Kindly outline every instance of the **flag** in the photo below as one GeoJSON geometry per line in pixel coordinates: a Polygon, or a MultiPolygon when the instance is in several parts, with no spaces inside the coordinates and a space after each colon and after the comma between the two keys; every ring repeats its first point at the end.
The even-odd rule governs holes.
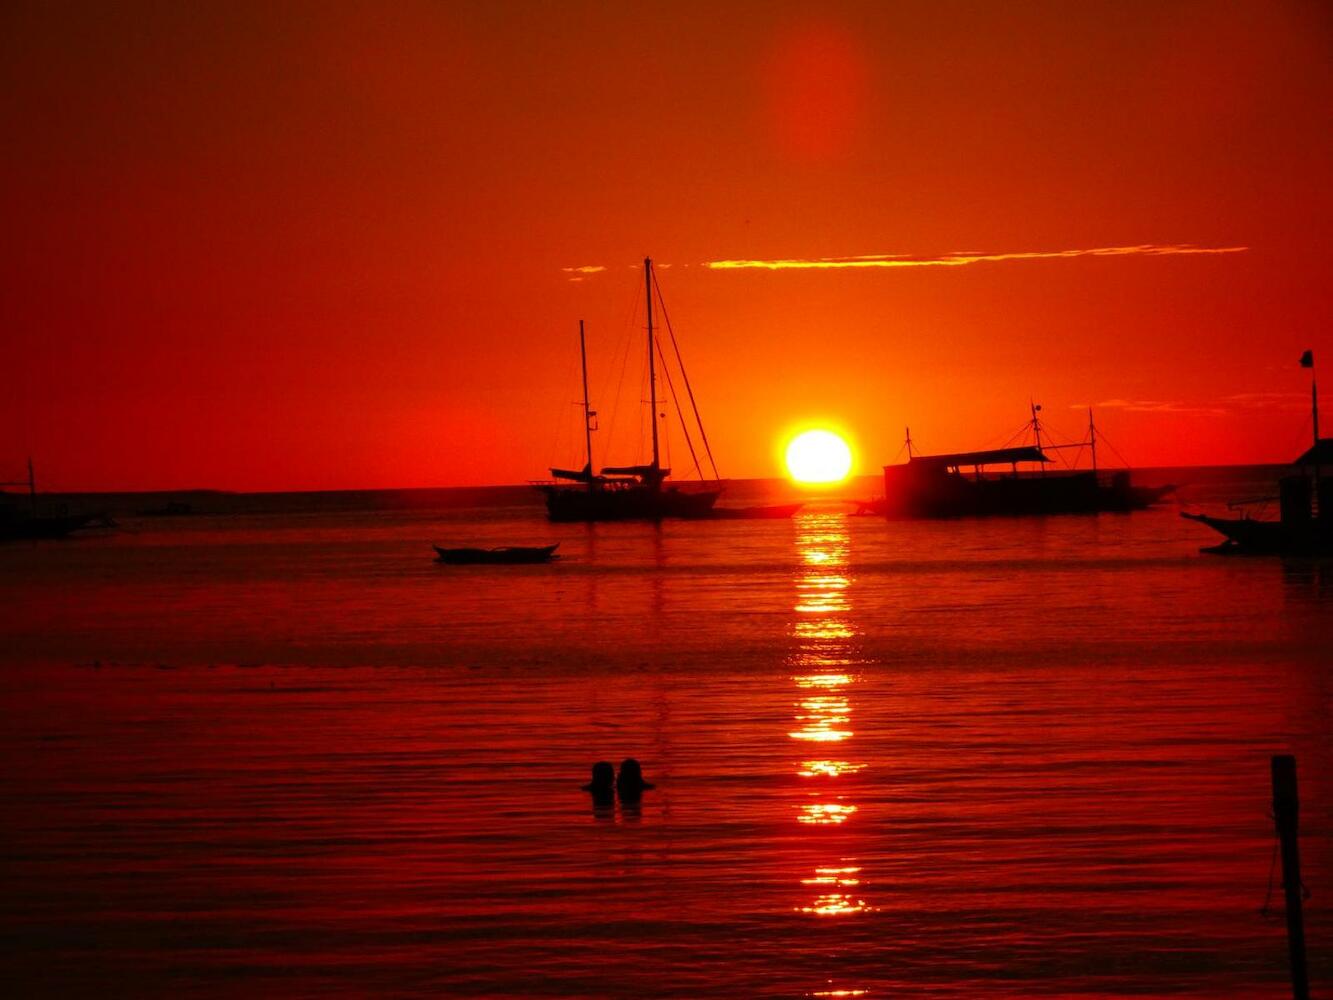
{"type": "Polygon", "coordinates": [[[1302,355],[1300,359],[1300,366],[1304,368],[1313,368],[1314,366],[1312,350],[1306,350],[1302,355]]]}

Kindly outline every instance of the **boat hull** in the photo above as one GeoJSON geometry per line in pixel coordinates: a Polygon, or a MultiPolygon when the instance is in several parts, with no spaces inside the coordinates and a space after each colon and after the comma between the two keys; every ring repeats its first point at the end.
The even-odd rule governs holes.
{"type": "Polygon", "coordinates": [[[686,491],[675,488],[656,490],[646,486],[637,485],[623,489],[592,489],[542,486],[545,495],[548,518],[553,522],[590,522],[636,520],[661,520],[669,518],[701,519],[710,517],[721,491],[686,491]]]}
{"type": "Polygon", "coordinates": [[[917,470],[908,464],[885,469],[885,499],[865,505],[867,512],[881,513],[890,518],[921,519],[975,516],[1012,516],[1075,513],[1120,512],[1147,508],[1175,490],[1175,486],[1137,487],[1130,484],[1127,474],[1117,474],[1106,484],[1093,471],[1069,474],[973,477],[929,468],[917,470]]]}
{"type": "Polygon", "coordinates": [[[1269,521],[1250,518],[1215,518],[1207,515],[1181,512],[1183,518],[1201,523],[1223,535],[1226,541],[1219,546],[1209,547],[1203,551],[1222,554],[1288,555],[1293,556],[1324,556],[1333,554],[1333,532],[1316,522],[1308,522],[1305,526],[1297,527],[1278,521],[1269,521]]]}
{"type": "Polygon", "coordinates": [[[90,515],[68,515],[26,516],[0,520],[0,540],[19,539],[51,539],[64,538],[92,524],[102,518],[102,515],[92,514],[90,515]]]}
{"type": "Polygon", "coordinates": [[[708,516],[712,519],[783,519],[792,518],[804,505],[803,503],[780,505],[758,506],[739,508],[714,508],[708,516]]]}
{"type": "Polygon", "coordinates": [[[546,563],[556,558],[555,553],[559,543],[548,546],[538,547],[507,547],[487,549],[479,548],[445,548],[438,546],[432,546],[437,553],[439,562],[452,565],[493,564],[505,565],[546,563]]]}

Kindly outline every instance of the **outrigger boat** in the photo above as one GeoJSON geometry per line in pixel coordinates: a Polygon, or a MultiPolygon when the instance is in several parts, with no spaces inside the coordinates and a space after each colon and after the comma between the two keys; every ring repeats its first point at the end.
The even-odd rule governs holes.
{"type": "Polygon", "coordinates": [[[1032,444],[981,451],[932,455],[913,455],[910,428],[906,438],[908,462],[884,467],[884,499],[858,503],[858,514],[875,513],[894,518],[939,518],[965,516],[1051,514],[1133,510],[1148,507],[1175,490],[1175,486],[1143,487],[1132,485],[1129,471],[1118,471],[1105,478],[1097,469],[1097,432],[1089,409],[1089,439],[1082,443],[1060,444],[1043,443],[1040,406],[1032,403],[1029,423],[1033,438],[1032,444]],[[1046,466],[1053,461],[1045,452],[1065,448],[1090,448],[1092,469],[1048,472],[1046,466]],[[1009,466],[1009,472],[994,472],[994,467],[1009,466]]]}
{"type": "MultiPolygon", "coordinates": [[[[647,464],[603,467],[599,473],[593,473],[592,441],[596,412],[591,409],[588,392],[586,344],[582,320],[580,328],[586,465],[580,470],[550,469],[555,482],[534,484],[544,493],[549,520],[556,522],[587,522],[628,520],[660,520],[666,518],[709,518],[722,489],[703,427],[673,333],[670,338],[703,446],[714,473],[714,485],[688,489],[667,483],[672,471],[661,464],[658,424],[657,361],[660,357],[666,374],[666,358],[654,328],[653,305],[655,296],[661,301],[650,258],[644,259],[647,312],[647,357],[651,434],[651,459],[647,464]]],[[[687,427],[684,435],[696,468],[701,468],[687,427]]],[[[673,385],[667,373],[668,386],[673,385]]]]}
{"type": "MultiPolygon", "coordinates": [[[[1180,516],[1208,526],[1226,538],[1221,544],[1203,548],[1203,552],[1227,555],[1266,555],[1317,556],[1333,555],[1333,474],[1333,438],[1319,438],[1317,384],[1312,377],[1313,445],[1293,462],[1292,472],[1280,478],[1278,495],[1254,498],[1229,504],[1229,509],[1242,509],[1241,517],[1223,518],[1183,511],[1180,516]],[[1251,509],[1261,509],[1276,499],[1279,505],[1279,520],[1273,520],[1251,515],[1251,509]]],[[[1302,366],[1313,368],[1313,353],[1307,350],[1301,359],[1302,366]]]]}
{"type": "Polygon", "coordinates": [[[548,546],[533,547],[465,548],[445,548],[438,546],[432,546],[437,553],[439,562],[453,565],[476,564],[532,564],[549,562],[556,558],[555,551],[560,543],[556,543],[548,546]]]}

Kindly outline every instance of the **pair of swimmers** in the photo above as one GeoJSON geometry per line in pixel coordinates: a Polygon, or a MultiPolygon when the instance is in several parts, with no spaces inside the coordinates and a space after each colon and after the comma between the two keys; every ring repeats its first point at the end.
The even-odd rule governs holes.
{"type": "Polygon", "coordinates": [[[654,788],[653,784],[644,780],[639,762],[634,758],[627,758],[622,762],[618,776],[608,761],[599,761],[592,766],[592,781],[581,788],[591,793],[595,801],[611,801],[617,794],[623,802],[637,802],[641,797],[643,791],[654,788]]]}

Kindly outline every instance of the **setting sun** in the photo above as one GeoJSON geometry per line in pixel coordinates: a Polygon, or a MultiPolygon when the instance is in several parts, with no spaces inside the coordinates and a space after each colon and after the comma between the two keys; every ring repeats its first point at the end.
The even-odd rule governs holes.
{"type": "Polygon", "coordinates": [[[835,433],[823,429],[807,431],[798,435],[787,446],[785,457],[788,472],[794,481],[806,484],[828,484],[840,482],[847,478],[852,466],[851,450],[845,441],[835,433]]]}

